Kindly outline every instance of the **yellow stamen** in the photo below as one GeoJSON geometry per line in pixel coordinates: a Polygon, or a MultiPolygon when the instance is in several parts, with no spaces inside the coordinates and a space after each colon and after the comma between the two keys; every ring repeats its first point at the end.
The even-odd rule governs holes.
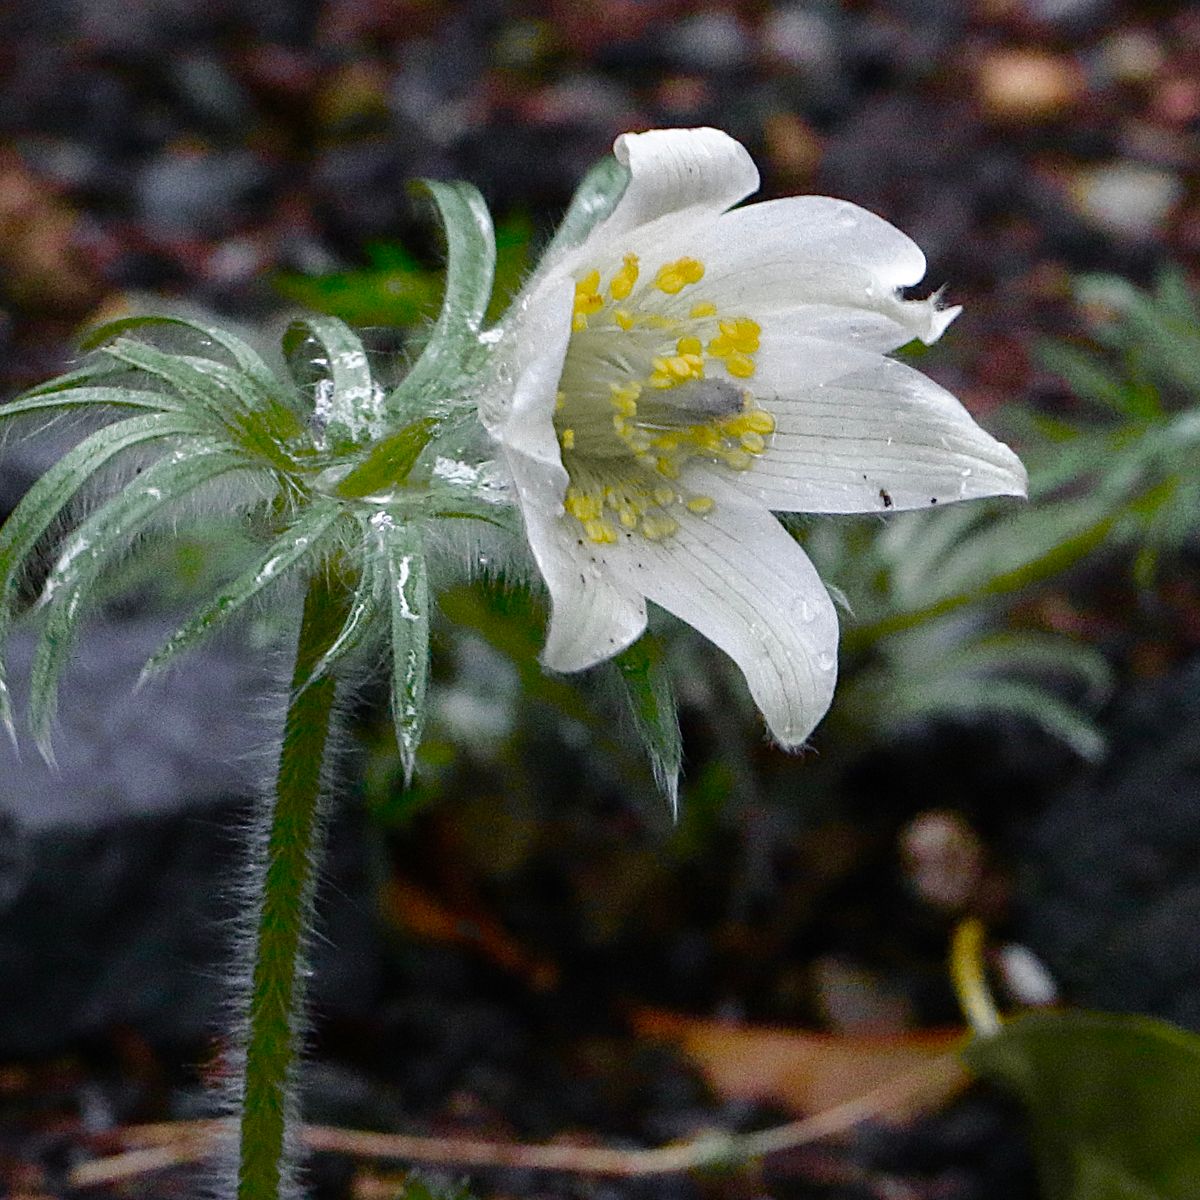
{"type": "Polygon", "coordinates": [[[611,544],[617,542],[619,536],[611,524],[604,520],[598,519],[584,521],[584,529],[587,536],[591,541],[600,544],[611,544]]]}
{"type": "Polygon", "coordinates": [[[699,260],[685,257],[661,267],[655,277],[654,286],[665,293],[671,295],[677,294],[686,286],[697,282],[704,276],[704,266],[699,260]]]}
{"type": "Polygon", "coordinates": [[[746,354],[735,351],[727,356],[725,362],[726,368],[731,375],[740,378],[748,378],[754,374],[755,368],[754,361],[746,354]]]}
{"type": "Polygon", "coordinates": [[[615,300],[622,300],[628,297],[637,281],[639,272],[637,255],[630,253],[623,256],[623,267],[613,278],[609,287],[611,297],[615,300]]]}
{"type": "Polygon", "coordinates": [[[755,409],[746,413],[742,419],[748,430],[763,435],[768,435],[774,432],[776,427],[775,418],[769,413],[761,409],[755,409]]]}

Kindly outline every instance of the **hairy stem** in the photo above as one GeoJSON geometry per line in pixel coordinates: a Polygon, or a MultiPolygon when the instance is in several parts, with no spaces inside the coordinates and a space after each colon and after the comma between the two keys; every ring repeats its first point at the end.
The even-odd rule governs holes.
{"type": "Polygon", "coordinates": [[[319,806],[322,788],[322,772],[335,696],[335,681],[328,677],[300,688],[340,631],[347,609],[349,593],[336,571],[319,570],[312,578],[305,601],[273,802],[256,938],[242,1096],[237,1200],[278,1200],[289,1177],[289,1135],[304,997],[302,966],[310,925],[320,835],[319,806]]]}

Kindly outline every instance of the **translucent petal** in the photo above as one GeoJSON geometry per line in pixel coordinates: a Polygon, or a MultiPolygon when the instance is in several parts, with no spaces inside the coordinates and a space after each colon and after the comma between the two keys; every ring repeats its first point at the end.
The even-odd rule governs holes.
{"type": "Polygon", "coordinates": [[[886,220],[848,201],[820,196],[796,196],[757,203],[723,214],[711,227],[708,268],[715,281],[744,270],[749,259],[770,270],[775,263],[817,263],[863,270],[882,288],[892,290],[917,284],[926,273],[926,258],[914,241],[886,220]]]}
{"type": "Polygon", "coordinates": [[[919,282],[925,271],[925,256],[910,238],[881,218],[847,202],[820,197],[797,197],[748,205],[712,219],[710,215],[662,223],[634,231],[616,248],[638,254],[649,269],[681,256],[695,257],[704,264],[703,280],[673,296],[655,302],[668,315],[683,316],[697,301],[713,301],[722,312],[747,316],[799,335],[822,337],[887,351],[915,338],[935,342],[959,310],[942,308],[937,297],[919,301],[902,301],[897,289],[919,282]]]}
{"type": "Polygon", "coordinates": [[[870,352],[765,334],[751,388],[778,422],[766,453],[747,471],[731,477],[739,492],[777,511],[850,512],[916,508],[984,496],[1025,494],[1026,475],[1014,452],[981,429],[957,399],[934,382],[903,363],[870,352]]]}
{"type": "Polygon", "coordinates": [[[703,213],[715,216],[758,189],[759,173],[746,148],[724,132],[710,128],[655,130],[646,133],[621,135],[613,145],[617,161],[628,168],[631,178],[612,214],[587,240],[608,239],[666,217],[690,218],[703,213]]]}
{"type": "Polygon", "coordinates": [[[711,484],[716,506],[704,517],[681,511],[677,533],[655,543],[637,537],[610,549],[613,571],[652,600],[698,630],[733,659],[744,674],[753,697],[776,740],[787,746],[802,744],[828,709],[836,681],[837,620],[832,602],[808,557],[768,513],[742,504],[732,490],[715,478],[711,484]]]}
{"type": "Polygon", "coordinates": [[[562,505],[568,478],[562,464],[552,420],[557,388],[570,331],[572,283],[567,278],[542,289],[549,299],[534,310],[540,324],[531,330],[530,351],[512,391],[509,407],[495,429],[520,500],[529,545],[550,593],[552,612],[542,663],[552,670],[575,671],[611,657],[638,637],[646,625],[645,607],[640,595],[620,586],[605,572],[595,546],[580,539],[577,523],[563,518],[562,505]]]}

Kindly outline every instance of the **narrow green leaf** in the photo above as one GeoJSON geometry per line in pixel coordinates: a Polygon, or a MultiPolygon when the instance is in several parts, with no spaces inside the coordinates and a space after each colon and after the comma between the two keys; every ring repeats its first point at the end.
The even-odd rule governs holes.
{"type": "Polygon", "coordinates": [[[368,554],[361,574],[355,587],[343,626],[327,650],[313,668],[301,686],[306,687],[326,677],[348,656],[360,648],[376,628],[381,610],[380,593],[382,589],[375,555],[368,554]]]}
{"type": "Polygon", "coordinates": [[[153,413],[131,418],[97,431],[64,455],[34,483],[0,529],[0,719],[13,737],[11,697],[6,677],[3,649],[12,617],[13,594],[23,563],[64,507],[95,472],[126,450],[157,439],[198,434],[199,430],[193,418],[177,413],[153,413]]]}
{"type": "Polygon", "coordinates": [[[348,499],[355,499],[394,489],[403,483],[436,429],[436,421],[432,418],[422,418],[374,444],[366,458],[337,484],[336,494],[348,499]]]}
{"type": "Polygon", "coordinates": [[[345,323],[333,317],[312,315],[293,322],[285,334],[283,344],[285,353],[293,360],[310,336],[320,344],[322,355],[306,365],[318,378],[317,387],[328,386],[327,412],[322,412],[327,437],[334,451],[345,450],[377,435],[380,421],[379,396],[362,341],[345,323]]]}
{"type": "Polygon", "coordinates": [[[466,183],[425,180],[418,185],[430,195],[440,214],[447,241],[446,283],[440,314],[419,359],[389,398],[389,407],[428,410],[428,398],[422,394],[477,345],[477,339],[492,292],[496,259],[495,235],[489,211],[478,190],[466,183]]]}
{"type": "Polygon", "coordinates": [[[1130,385],[1099,355],[1062,341],[1046,340],[1039,344],[1036,356],[1044,367],[1065,379],[1075,393],[1082,397],[1099,401],[1118,413],[1131,416],[1135,411],[1140,415],[1141,404],[1136,398],[1130,385]]]}
{"type": "Polygon", "coordinates": [[[97,380],[124,374],[127,369],[107,359],[98,356],[77,368],[50,379],[27,390],[21,395],[30,397],[42,395],[92,384],[97,380]]]}
{"type": "Polygon", "coordinates": [[[214,415],[227,424],[244,413],[246,406],[245,398],[227,386],[219,371],[207,369],[221,366],[211,361],[167,353],[147,343],[120,337],[102,347],[101,352],[127,367],[147,374],[162,381],[184,401],[201,410],[214,415]]]}
{"type": "Polygon", "coordinates": [[[81,387],[50,392],[26,393],[0,406],[0,421],[35,413],[48,413],[56,410],[89,407],[103,407],[149,409],[165,412],[183,412],[188,406],[168,393],[117,386],[81,387]]]}
{"type": "Polygon", "coordinates": [[[944,558],[961,542],[970,538],[972,529],[984,520],[982,505],[958,505],[935,514],[920,512],[901,513],[890,519],[878,535],[877,543],[880,553],[890,570],[893,599],[903,608],[918,606],[930,589],[929,580],[944,558]]]}
{"type": "Polygon", "coordinates": [[[197,321],[173,316],[151,315],[127,318],[109,323],[91,332],[84,341],[85,346],[99,346],[128,330],[149,327],[177,327],[189,331],[221,348],[233,362],[233,368],[207,356],[178,356],[204,374],[218,381],[239,398],[246,408],[258,414],[262,427],[276,443],[303,432],[303,425],[294,407],[296,398],[291,388],[278,378],[258,353],[241,339],[221,328],[197,321]],[[205,363],[212,363],[212,369],[206,369],[205,363]]]}
{"type": "Polygon", "coordinates": [[[281,401],[264,397],[260,389],[247,375],[228,365],[209,358],[168,353],[146,343],[119,337],[101,350],[130,367],[162,380],[183,402],[182,407],[202,411],[213,417],[241,449],[278,469],[289,470],[295,465],[282,441],[300,430],[299,419],[281,401]]]}
{"type": "Polygon", "coordinates": [[[419,186],[428,193],[438,210],[447,240],[446,287],[434,337],[436,341],[458,330],[474,335],[479,332],[491,297],[496,254],[494,229],[489,211],[479,191],[469,183],[422,180],[419,186]]]}
{"type": "Polygon", "coordinates": [[[598,223],[610,215],[623,195],[630,178],[629,170],[618,162],[614,156],[609,155],[597,162],[584,177],[574,195],[554,236],[543,255],[544,261],[580,244],[598,223]]]}
{"type": "Polygon", "coordinates": [[[1020,1096],[1030,1115],[1042,1185],[1047,1200],[1193,1200],[1200,1175],[1200,1038],[1161,1021],[1135,1016],[1079,1012],[1023,1015],[992,1038],[974,1039],[962,1053],[969,1068],[1020,1096]]]}
{"type": "Polygon", "coordinates": [[[220,327],[182,317],[163,315],[144,315],[118,319],[88,332],[81,343],[83,349],[94,349],[129,330],[161,326],[178,327],[194,333],[218,346],[226,352],[239,370],[266,396],[279,396],[281,389],[280,382],[258,353],[244,341],[220,327]]]}
{"type": "Polygon", "coordinates": [[[392,676],[391,703],[398,746],[407,786],[411,781],[416,754],[424,727],[429,664],[430,591],[420,531],[413,526],[396,524],[385,514],[379,514],[372,522],[372,530],[378,541],[387,595],[392,649],[392,676]]]}
{"type": "Polygon", "coordinates": [[[247,467],[244,460],[214,443],[198,443],[179,457],[172,455],[152,465],[124,490],[85,520],[66,542],[46,582],[42,598],[46,617],[33,665],[30,687],[30,723],[43,755],[51,757],[49,739],[55,712],[58,680],[70,654],[74,638],[88,596],[94,592],[97,579],[112,560],[127,552],[132,542],[165,507],[194,489],[223,475],[247,467]]]}
{"type": "Polygon", "coordinates": [[[306,511],[265,549],[247,569],[206,604],[153,654],[142,670],[139,685],[159,672],[170,662],[218,629],[268,587],[279,580],[301,561],[314,556],[339,518],[340,512],[335,504],[318,504],[306,511]]]}
{"type": "Polygon", "coordinates": [[[1120,498],[1099,493],[1077,499],[1016,510],[959,542],[944,554],[937,566],[924,576],[922,605],[945,601],[949,597],[1001,593],[1025,584],[1027,576],[1043,577],[1069,563],[1090,547],[1101,542],[1120,508],[1120,498]]]}
{"type": "Polygon", "coordinates": [[[1104,757],[1105,739],[1093,722],[1077,708],[1035,684],[1014,679],[994,678],[981,682],[979,678],[965,674],[954,680],[940,676],[936,684],[928,680],[898,688],[888,713],[889,718],[941,716],[979,717],[1004,713],[1031,721],[1062,742],[1087,761],[1097,761],[1104,757]]]}
{"type": "Polygon", "coordinates": [[[1165,316],[1195,328],[1200,328],[1200,306],[1197,302],[1197,294],[1191,287],[1187,274],[1178,267],[1168,264],[1160,272],[1156,281],[1155,300],[1165,316]]]}
{"type": "Polygon", "coordinates": [[[665,665],[661,642],[648,632],[614,659],[624,684],[634,721],[649,756],[657,782],[669,801],[673,817],[678,818],[678,787],[682,758],[682,746],[675,699],[669,673],[665,665]]]}
{"type": "MultiPolygon", "coordinates": [[[[941,661],[946,670],[990,674],[1057,676],[1076,680],[1097,700],[1110,694],[1114,680],[1113,670],[1106,657],[1094,647],[1064,636],[1032,630],[991,634],[969,643],[957,651],[944,656],[941,661]]],[[[924,655],[928,662],[928,646],[924,655]]]]}

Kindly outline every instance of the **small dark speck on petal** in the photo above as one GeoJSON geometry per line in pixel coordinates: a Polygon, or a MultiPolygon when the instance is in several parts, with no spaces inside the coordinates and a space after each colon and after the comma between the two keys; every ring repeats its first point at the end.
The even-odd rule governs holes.
{"type": "Polygon", "coordinates": [[[931,497],[930,502],[931,505],[936,505],[937,503],[937,498],[935,497],[931,497]]]}
{"type": "Polygon", "coordinates": [[[893,500],[889,493],[886,489],[881,487],[879,490],[879,496],[885,508],[889,508],[893,507],[893,500]]]}

